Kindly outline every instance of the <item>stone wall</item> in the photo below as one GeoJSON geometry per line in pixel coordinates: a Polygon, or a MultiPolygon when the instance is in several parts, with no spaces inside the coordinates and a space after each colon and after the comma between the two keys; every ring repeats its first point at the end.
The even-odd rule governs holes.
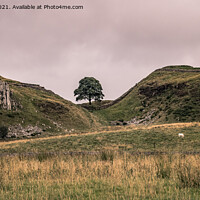
{"type": "Polygon", "coordinates": [[[50,93],[55,94],[53,91],[45,89],[45,88],[37,84],[22,83],[11,83],[11,85],[19,87],[32,88],[33,89],[45,91],[50,93]]]}
{"type": "Polygon", "coordinates": [[[166,68],[160,68],[162,69],[158,69],[154,71],[167,71],[180,72],[191,72],[200,73],[200,69],[196,69],[194,68],[190,70],[191,69],[180,69],[166,68]]]}

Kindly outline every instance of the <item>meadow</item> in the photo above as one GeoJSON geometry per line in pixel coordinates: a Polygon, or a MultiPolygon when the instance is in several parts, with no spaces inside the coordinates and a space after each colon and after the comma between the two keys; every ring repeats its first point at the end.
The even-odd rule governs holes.
{"type": "Polygon", "coordinates": [[[1,157],[0,160],[1,169],[0,174],[0,200],[8,199],[10,200],[23,199],[50,199],[54,200],[61,199],[134,199],[153,199],[196,200],[200,198],[200,159],[199,155],[155,155],[151,156],[139,155],[132,155],[128,153],[120,153],[108,151],[97,155],[58,155],[49,156],[44,154],[40,154],[30,157],[23,156],[9,157],[1,157]]]}
{"type": "Polygon", "coordinates": [[[0,142],[0,153],[19,153],[34,152],[38,153],[45,152],[66,152],[71,151],[75,152],[80,151],[97,151],[110,150],[119,151],[142,152],[162,151],[163,152],[187,152],[200,151],[200,123],[182,123],[178,124],[166,124],[154,126],[120,126],[106,127],[102,130],[96,132],[84,133],[76,133],[64,135],[48,137],[44,138],[26,139],[21,140],[5,141],[0,142]],[[178,137],[178,133],[183,133],[185,137],[181,138],[178,137]]]}
{"type": "Polygon", "coordinates": [[[200,134],[200,123],[190,123],[192,124],[163,125],[148,127],[126,127],[122,128],[118,127],[108,128],[99,132],[65,135],[46,138],[6,141],[0,142],[0,200],[36,199],[34,200],[47,199],[53,200],[62,199],[126,199],[148,199],[192,200],[196,200],[200,199],[200,134]],[[176,135],[180,132],[184,133],[185,138],[180,138],[176,135]]]}

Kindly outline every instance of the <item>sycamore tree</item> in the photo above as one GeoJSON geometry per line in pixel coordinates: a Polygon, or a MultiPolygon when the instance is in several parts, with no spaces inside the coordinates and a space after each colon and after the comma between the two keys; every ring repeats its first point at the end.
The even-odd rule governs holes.
{"type": "Polygon", "coordinates": [[[99,81],[97,80],[93,77],[85,77],[79,81],[79,86],[74,92],[74,96],[78,96],[76,97],[76,101],[83,100],[88,100],[90,105],[93,98],[95,101],[99,101],[103,99],[104,95],[102,92],[102,87],[99,81]]]}

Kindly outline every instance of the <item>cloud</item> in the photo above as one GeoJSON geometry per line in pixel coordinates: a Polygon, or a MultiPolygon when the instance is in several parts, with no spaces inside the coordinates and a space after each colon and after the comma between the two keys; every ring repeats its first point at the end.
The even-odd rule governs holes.
{"type": "MultiPolygon", "coordinates": [[[[115,99],[151,72],[158,68],[172,64],[187,64],[198,66],[200,61],[199,55],[200,51],[200,28],[199,24],[200,14],[199,10],[200,2],[196,0],[170,0],[166,1],[154,0],[149,1],[143,0],[127,0],[123,1],[115,0],[106,1],[88,0],[55,1],[51,0],[45,1],[41,0],[35,1],[16,0],[14,4],[58,4],[83,5],[85,9],[81,10],[12,10],[4,11],[0,13],[0,44],[1,74],[9,78],[16,79],[25,82],[39,83],[68,99],[74,101],[73,91],[77,86],[79,80],[85,76],[93,76],[100,80],[103,86],[105,95],[107,99],[115,99]]],[[[12,5],[13,1],[9,0],[1,2],[12,5]]]]}

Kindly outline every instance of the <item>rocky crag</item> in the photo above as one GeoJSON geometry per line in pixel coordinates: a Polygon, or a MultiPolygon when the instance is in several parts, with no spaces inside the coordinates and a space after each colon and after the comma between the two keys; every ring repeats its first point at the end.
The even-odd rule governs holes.
{"type": "MultiPolygon", "coordinates": [[[[12,98],[12,93],[11,91],[8,83],[0,80],[0,105],[1,109],[11,111],[16,111],[18,107],[19,109],[19,104],[15,102],[12,98]]],[[[9,138],[18,138],[23,137],[34,136],[42,133],[43,132],[42,129],[36,126],[33,126],[29,125],[26,127],[22,127],[20,123],[19,125],[12,125],[8,127],[8,132],[6,137],[9,138]]]]}
{"type": "Polygon", "coordinates": [[[19,123],[19,125],[10,126],[8,129],[8,132],[6,137],[9,138],[18,138],[29,137],[39,135],[41,135],[43,131],[40,127],[36,126],[29,125],[26,127],[22,127],[19,123]]]}
{"type": "Polygon", "coordinates": [[[12,105],[13,103],[10,97],[11,96],[11,92],[8,84],[7,83],[0,80],[0,105],[2,109],[12,110],[10,109],[12,109],[12,105]]]}

